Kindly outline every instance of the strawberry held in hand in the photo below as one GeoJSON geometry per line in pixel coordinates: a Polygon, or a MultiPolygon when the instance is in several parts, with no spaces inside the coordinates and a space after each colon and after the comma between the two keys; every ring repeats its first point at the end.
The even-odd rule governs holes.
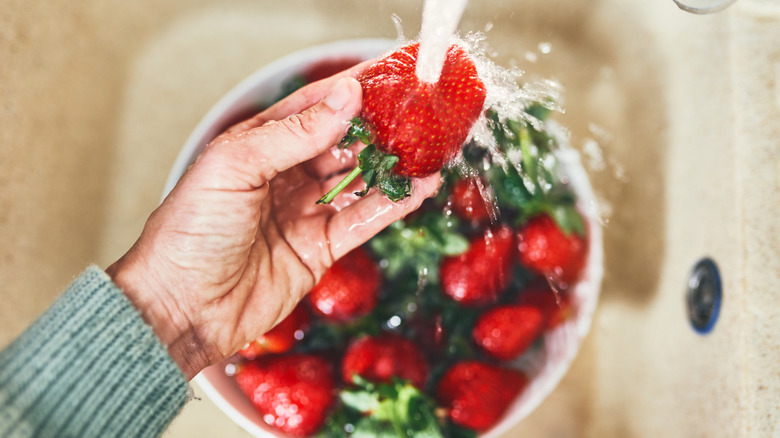
{"type": "Polygon", "coordinates": [[[363,117],[374,130],[377,144],[381,151],[399,156],[399,161],[394,172],[400,175],[415,177],[426,176],[439,170],[456,155],[464,143],[473,124],[481,113],[487,90],[478,76],[474,63],[464,49],[454,44],[449,48],[439,80],[435,83],[422,82],[415,73],[419,44],[412,44],[401,48],[366,69],[358,78],[363,87],[363,117]]]}
{"type": "Polygon", "coordinates": [[[331,368],[328,361],[316,355],[304,354],[292,354],[280,356],[266,356],[240,365],[235,378],[240,389],[247,395],[254,406],[262,415],[266,423],[294,436],[307,436],[317,431],[325,419],[330,407],[333,403],[335,386],[331,368]]]}
{"type": "Polygon", "coordinates": [[[458,154],[472,126],[481,115],[487,89],[478,76],[475,64],[463,48],[453,44],[449,49],[438,81],[434,83],[422,82],[415,73],[419,44],[415,43],[400,48],[368,67],[357,78],[363,89],[363,108],[361,116],[367,126],[361,127],[362,134],[347,135],[348,140],[360,139],[369,146],[358,156],[360,164],[349,176],[321,199],[318,203],[328,203],[353,179],[362,172],[368,188],[375,187],[396,201],[408,195],[408,177],[423,177],[438,171],[458,154]]]}

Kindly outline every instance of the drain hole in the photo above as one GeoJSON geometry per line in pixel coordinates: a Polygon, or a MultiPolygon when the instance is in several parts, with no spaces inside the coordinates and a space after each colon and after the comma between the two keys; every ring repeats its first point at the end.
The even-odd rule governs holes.
{"type": "Polygon", "coordinates": [[[721,281],[718,269],[713,260],[706,258],[698,262],[694,267],[688,279],[686,299],[689,319],[694,330],[701,334],[707,334],[712,330],[718,317],[722,299],[722,290],[721,281]]]}

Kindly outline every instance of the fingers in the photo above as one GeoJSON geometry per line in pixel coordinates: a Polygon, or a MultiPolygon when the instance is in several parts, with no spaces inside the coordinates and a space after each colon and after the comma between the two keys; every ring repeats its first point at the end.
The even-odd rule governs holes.
{"type": "Polygon", "coordinates": [[[324,97],[308,109],[277,121],[270,121],[259,127],[246,131],[222,135],[209,145],[204,153],[213,167],[217,167],[219,171],[213,177],[220,175],[219,187],[237,190],[252,190],[260,187],[273,178],[280,172],[320,155],[333,145],[339,142],[346,132],[349,120],[360,111],[362,92],[359,82],[352,78],[342,78],[335,81],[329,91],[324,97]]]}
{"type": "Polygon", "coordinates": [[[255,116],[231,127],[226,132],[231,133],[240,132],[261,126],[269,121],[278,120],[282,119],[292,114],[299,113],[315,104],[324,98],[338,79],[346,77],[354,77],[374,60],[368,60],[354,66],[331,77],[314,82],[303,87],[255,116]]]}
{"type": "Polygon", "coordinates": [[[419,207],[425,199],[435,195],[441,184],[441,179],[438,173],[427,177],[412,180],[412,196],[399,202],[393,202],[381,193],[373,192],[361,200],[350,205],[334,215],[328,223],[327,236],[331,246],[331,253],[335,261],[353,249],[363,244],[386,227],[395,221],[402,218],[419,207]]]}

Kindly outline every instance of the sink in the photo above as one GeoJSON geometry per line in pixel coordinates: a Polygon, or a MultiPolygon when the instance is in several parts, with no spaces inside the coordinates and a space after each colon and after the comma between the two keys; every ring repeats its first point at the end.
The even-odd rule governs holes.
{"type": "MultiPolygon", "coordinates": [[[[527,80],[555,79],[564,87],[564,113],[554,117],[570,131],[571,144],[581,152],[602,205],[606,263],[602,293],[591,331],[570,371],[551,395],[536,411],[504,436],[628,437],[767,436],[778,433],[780,396],[780,332],[780,313],[775,290],[780,281],[780,179],[780,4],[770,0],[741,0],[726,10],[706,17],[684,13],[670,0],[523,0],[483,0],[470,3],[461,23],[461,31],[484,31],[499,63],[521,67],[527,80]],[[685,305],[685,283],[695,262],[707,256],[720,268],[724,297],[719,319],[709,334],[698,334],[690,326],[685,305]]],[[[398,33],[391,14],[397,14],[406,37],[418,34],[422,2],[341,0],[328,2],[164,0],[156,2],[86,2],[82,8],[12,0],[0,24],[0,55],[8,61],[0,69],[0,120],[4,125],[0,161],[0,278],[6,279],[9,306],[0,309],[0,320],[10,321],[0,334],[4,346],[47,306],[76,273],[92,261],[105,267],[131,246],[157,202],[174,159],[195,124],[221,96],[255,70],[291,52],[330,41],[369,37],[394,38],[398,33]]],[[[189,402],[166,436],[249,436],[206,400],[189,402]]]]}

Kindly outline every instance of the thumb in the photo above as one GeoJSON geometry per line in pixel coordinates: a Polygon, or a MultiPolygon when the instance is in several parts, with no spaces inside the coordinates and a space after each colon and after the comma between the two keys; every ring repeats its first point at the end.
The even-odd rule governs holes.
{"type": "Polygon", "coordinates": [[[340,141],[345,134],[348,127],[348,121],[359,113],[362,97],[361,85],[353,77],[338,79],[324,98],[303,112],[291,115],[281,120],[268,122],[261,126],[235,135],[241,157],[236,157],[237,161],[250,167],[256,178],[251,184],[256,187],[260,187],[281,172],[321,154],[340,141]]]}

